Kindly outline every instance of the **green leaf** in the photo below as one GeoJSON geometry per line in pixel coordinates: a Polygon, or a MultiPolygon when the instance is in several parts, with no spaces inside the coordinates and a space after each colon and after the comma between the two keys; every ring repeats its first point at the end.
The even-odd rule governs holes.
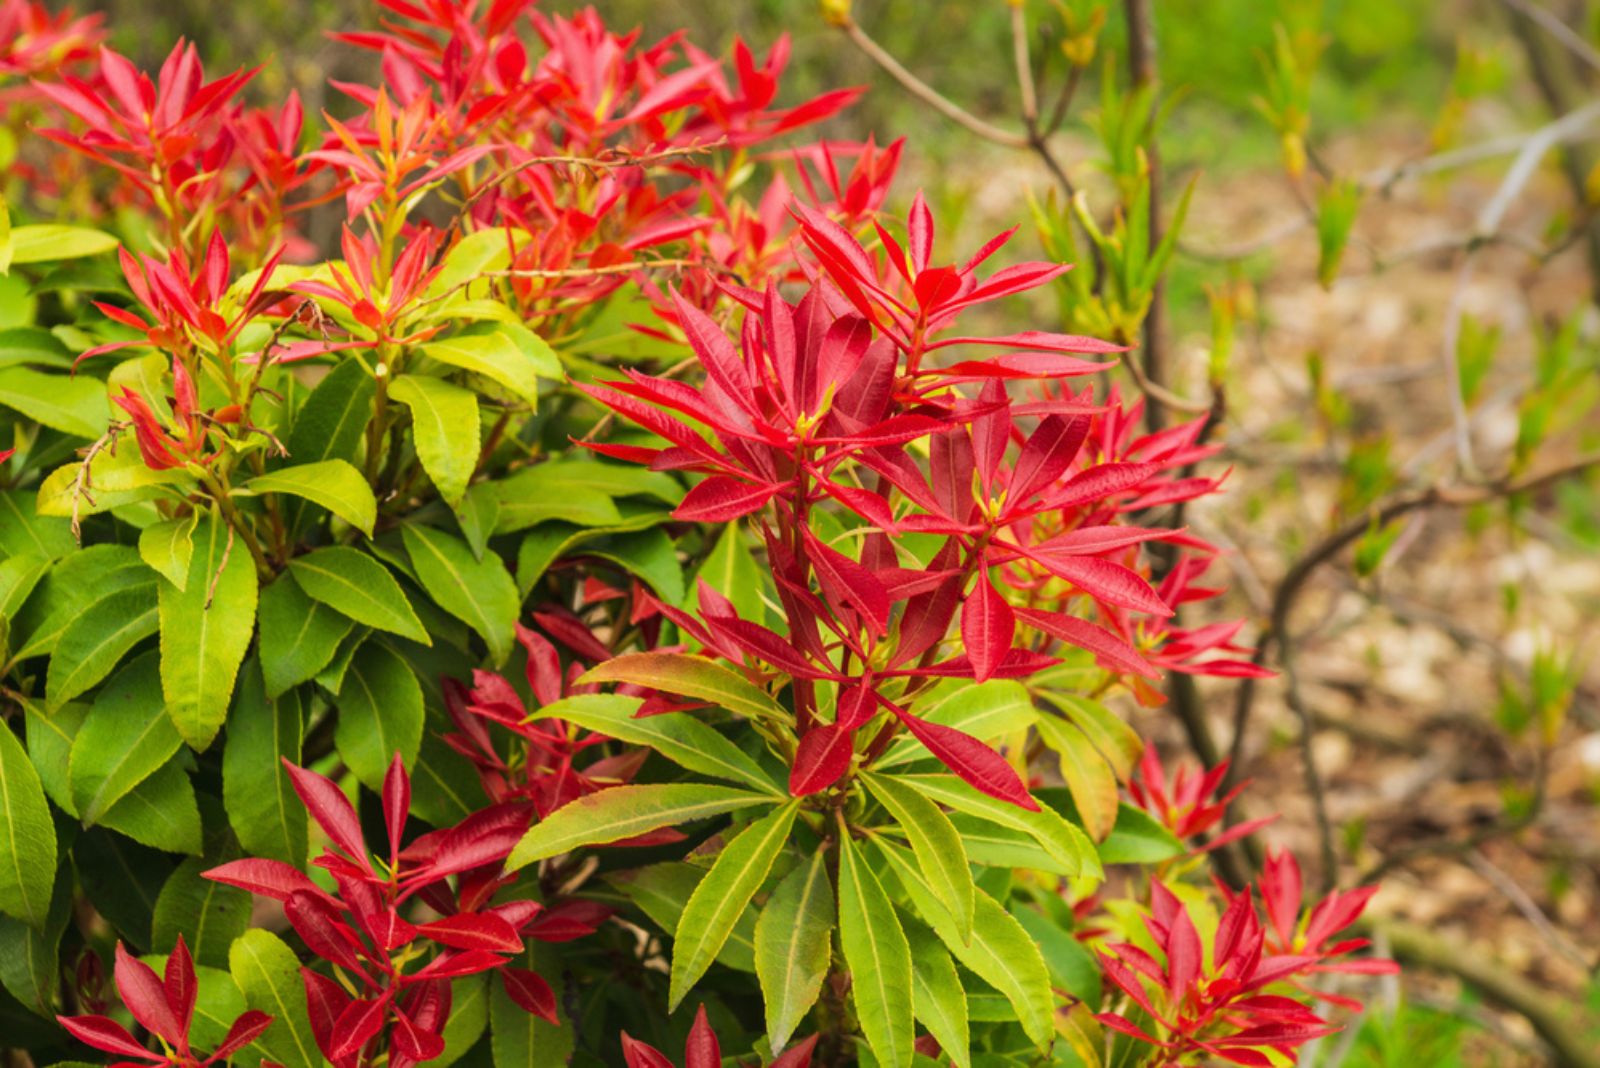
{"type": "Polygon", "coordinates": [[[245,853],[302,866],[309,850],[306,811],[294,793],[282,760],[300,762],[304,732],[304,716],[299,695],[293,691],[271,700],[266,695],[259,665],[252,659],[243,669],[230,718],[222,756],[223,798],[229,821],[245,853]]]}
{"type": "Polygon", "coordinates": [[[493,979],[487,972],[455,979],[451,984],[450,1011],[442,1035],[445,1042],[445,1051],[438,1057],[426,1062],[433,1068],[447,1068],[458,1060],[474,1046],[487,1028],[489,1017],[489,984],[493,979]]]}
{"type": "Polygon", "coordinates": [[[918,914],[927,922],[958,961],[1000,992],[1011,1002],[1017,1019],[1031,1040],[1043,1050],[1052,1041],[1054,1000],[1047,971],[1039,951],[1020,924],[980,889],[975,897],[975,919],[970,943],[962,941],[948,912],[931,891],[904,850],[879,838],[873,841],[911,899],[918,914]]]}
{"type": "Polygon", "coordinates": [[[538,478],[564,488],[580,488],[601,493],[610,498],[637,496],[649,497],[673,509],[683,500],[684,486],[669,474],[650,470],[646,467],[582,459],[562,459],[526,469],[518,475],[528,482],[538,478]]]}
{"type": "Polygon", "coordinates": [[[107,428],[110,418],[104,383],[87,375],[75,376],[42,373],[20,365],[0,369],[0,406],[11,408],[40,424],[73,436],[89,439],[99,438],[107,428]]]}
{"type": "Polygon", "coordinates": [[[353,658],[338,697],[339,716],[334,738],[340,756],[363,784],[376,791],[381,791],[385,774],[397,751],[408,768],[414,764],[421,742],[424,723],[423,697],[420,685],[407,662],[380,642],[365,643],[353,658]]]}
{"type": "Polygon", "coordinates": [[[25,553],[0,560],[0,617],[8,621],[15,617],[36,587],[50,569],[51,561],[40,555],[25,553]]]}
{"type": "Polygon", "coordinates": [[[1101,860],[1107,864],[1153,864],[1181,856],[1187,851],[1184,844],[1143,810],[1123,802],[1119,807],[1115,827],[1100,847],[1101,860]]]}
{"type": "Polygon", "coordinates": [[[106,677],[135,645],[154,634],[158,630],[156,590],[148,585],[118,590],[96,600],[65,629],[57,643],[49,664],[46,683],[46,702],[48,707],[55,708],[93,687],[106,677]]]}
{"type": "Polygon", "coordinates": [[[70,368],[73,362],[73,355],[56,335],[43,327],[31,326],[15,326],[0,329],[0,367],[21,363],[56,367],[64,369],[70,368]]]}
{"type": "Polygon", "coordinates": [[[1127,781],[1143,750],[1143,741],[1135,730],[1117,715],[1102,704],[1073,694],[1044,689],[1040,695],[1067,715],[1073,724],[1087,736],[1104,759],[1111,765],[1119,781],[1127,781]]]}
{"type": "Polygon", "coordinates": [[[329,606],[313,600],[305,594],[292,574],[283,574],[261,591],[258,608],[260,660],[267,696],[273,698],[314,677],[334,658],[341,642],[354,626],[353,621],[329,606]]]}
{"type": "Polygon", "coordinates": [[[51,560],[72,554],[77,547],[67,519],[37,515],[33,494],[20,490],[0,491],[0,552],[8,557],[35,556],[51,560]]]}
{"type": "Polygon", "coordinates": [[[653,784],[618,786],[581,797],[550,814],[527,832],[506,861],[508,870],[516,870],[532,862],[589,845],[603,844],[631,837],[659,828],[702,819],[747,807],[774,803],[772,796],[704,784],[653,784]]]}
{"type": "MultiPolygon", "coordinates": [[[[376,384],[371,372],[360,359],[348,358],[338,362],[309,395],[294,416],[287,444],[291,460],[301,465],[335,459],[353,461],[358,460],[363,433],[373,415],[376,384]]],[[[287,530],[294,536],[315,520],[318,511],[308,500],[297,498],[286,503],[283,513],[287,530]]]]}
{"type": "Polygon", "coordinates": [[[1029,908],[1013,906],[1012,913],[1038,947],[1055,986],[1067,991],[1090,1006],[1100,1005],[1102,996],[1101,970],[1094,957],[1071,932],[1055,925],[1044,915],[1029,908]]]}
{"type": "Polygon", "coordinates": [[[252,904],[249,892],[205,878],[201,873],[216,865],[213,860],[193,857],[182,862],[167,880],[156,903],[152,931],[152,948],[161,953],[172,952],[179,934],[183,937],[196,962],[211,967],[222,967],[228,965],[230,945],[249,928],[252,904]]]}
{"type": "Polygon", "coordinates": [[[1084,833],[1047,805],[1034,812],[980,793],[953,775],[916,774],[898,777],[903,784],[932,800],[952,808],[1028,834],[1048,852],[1079,875],[1097,877],[1102,874],[1097,852],[1084,833]]]}
{"type": "Polygon", "coordinates": [[[88,547],[57,560],[36,592],[12,619],[15,644],[19,646],[14,659],[21,660],[50,653],[61,636],[93,600],[117,590],[141,585],[154,586],[154,580],[146,566],[131,547],[105,544],[88,547]]]}
{"type": "Polygon", "coordinates": [[[24,698],[21,702],[26,722],[28,758],[39,777],[45,795],[67,814],[76,817],[76,809],[71,796],[69,768],[71,748],[77,732],[91,708],[85,703],[70,703],[49,713],[45,710],[42,702],[24,698]]]}
{"type": "Polygon", "coordinates": [[[36,224],[16,227],[11,230],[11,265],[28,264],[76,259],[97,255],[117,248],[121,242],[113,235],[93,228],[55,224],[36,224]]]}
{"type": "Polygon", "coordinates": [[[765,1016],[769,1043],[775,1052],[782,1050],[818,997],[830,963],[831,935],[837,917],[823,850],[813,852],[810,862],[797,867],[777,885],[762,911],[755,927],[755,964],[765,1003],[765,1016]]]}
{"type": "Polygon", "coordinates": [[[249,646],[254,629],[258,589],[255,568],[243,544],[235,544],[229,527],[209,516],[196,526],[195,549],[185,590],[163,583],[159,594],[162,685],[168,713],[185,741],[199,752],[209,745],[225,721],[237,671],[249,646]]]}
{"type": "Polygon", "coordinates": [[[739,522],[727,523],[697,574],[696,589],[700,580],[732,601],[741,618],[760,623],[766,618],[767,610],[762,596],[766,581],[748,545],[739,522]]]}
{"type": "Polygon", "coordinates": [[[440,740],[436,731],[425,731],[416,763],[411,770],[413,813],[436,827],[447,827],[455,825],[490,804],[476,772],[467,759],[440,740]]]}
{"type": "Polygon", "coordinates": [[[77,870],[82,891],[95,908],[115,929],[119,936],[136,949],[147,949],[150,945],[155,905],[161,890],[176,865],[163,853],[102,827],[88,829],[78,837],[73,847],[73,865],[77,870]]]}
{"type": "Polygon", "coordinates": [[[144,654],[124,667],[100,693],[74,739],[69,772],[73,801],[79,817],[87,825],[96,824],[109,809],[167,763],[184,742],[163,710],[157,654],[144,654]]]}
{"type": "Polygon", "coordinates": [[[734,781],[784,798],[788,794],[734,743],[687,712],[668,713],[634,718],[642,700],[627,696],[590,694],[568,697],[539,709],[534,718],[557,718],[632,745],[648,746],[680,766],[717,778],[734,781]]]}
{"type": "Polygon", "coordinates": [[[920,793],[894,778],[865,775],[864,780],[872,793],[891,814],[909,841],[930,887],[945,905],[954,919],[959,936],[965,941],[970,938],[973,916],[975,889],[965,849],[958,833],[948,817],[933,803],[920,793]]]}
{"type": "Polygon", "coordinates": [[[944,1055],[950,1057],[958,1068],[970,1068],[971,1060],[967,999],[958,972],[949,954],[928,930],[917,925],[905,927],[913,963],[912,987],[914,1014],[938,1042],[944,1055]]]}
{"type": "Polygon", "coordinates": [[[90,464],[90,476],[84,483],[93,488],[85,494],[79,484],[84,464],[73,463],[55,469],[41,482],[36,499],[38,515],[69,519],[76,515],[81,518],[164,497],[183,496],[197,484],[184,468],[153,470],[145,465],[136,448],[122,448],[113,453],[106,449],[97,453],[90,464]]]}
{"type": "Polygon", "coordinates": [[[193,533],[197,524],[198,512],[187,517],[163,521],[152,525],[141,531],[138,543],[139,554],[148,565],[166,578],[181,591],[186,589],[193,550],[193,533]]]}
{"type": "Polygon", "coordinates": [[[650,652],[625,654],[599,664],[581,678],[580,683],[627,682],[707,701],[744,716],[756,719],[773,719],[787,723],[792,722],[793,716],[765,692],[732,670],[705,658],[687,654],[650,652]]]}
{"type": "Polygon", "coordinates": [[[40,779],[24,749],[8,726],[0,724],[0,910],[36,929],[43,929],[48,917],[57,862],[57,839],[40,779]]]}
{"type": "Polygon", "coordinates": [[[422,345],[421,351],[431,359],[490,378],[533,407],[537,406],[537,390],[536,377],[539,367],[506,333],[498,331],[484,334],[459,336],[422,345]]]}
{"type": "Polygon", "coordinates": [[[342,640],[328,664],[314,676],[315,682],[336,697],[342,688],[344,678],[355,655],[371,635],[372,631],[365,627],[357,626],[342,640]]]}
{"type": "Polygon", "coordinates": [[[499,504],[494,532],[498,534],[512,533],[553,519],[588,527],[607,527],[621,524],[624,518],[610,494],[585,484],[581,472],[570,470],[567,464],[542,463],[524,469],[496,482],[496,494],[499,504]]]}
{"type": "MultiPolygon", "coordinates": [[[[669,861],[627,871],[608,874],[606,879],[619,889],[644,913],[669,936],[675,935],[684,907],[706,874],[704,869],[686,862],[669,861]]],[[[756,972],[755,951],[756,909],[747,906],[740,915],[716,959],[721,965],[750,974],[756,972]]]]}
{"type": "MultiPolygon", "coordinates": [[[[484,554],[498,517],[499,504],[495,485],[485,482],[469,488],[456,505],[455,510],[458,525],[475,556],[480,557],[484,554]]],[[[526,593],[521,588],[519,583],[519,593],[526,593]]]]}
{"type": "Polygon", "coordinates": [[[319,505],[370,537],[376,518],[376,501],[365,478],[345,460],[334,459],[287,467],[253,478],[234,489],[232,495],[238,497],[256,496],[267,493],[291,495],[319,505]]]}
{"type": "Polygon", "coordinates": [[[851,976],[851,989],[859,1025],[879,1063],[890,1068],[904,1068],[912,1063],[914,1032],[911,953],[909,943],[887,895],[848,837],[840,838],[839,897],[839,939],[851,976]]]}
{"type": "Polygon", "coordinates": [[[161,767],[108,809],[99,821],[102,826],[115,830],[140,843],[163,851],[198,855],[202,849],[202,825],[193,786],[188,775],[178,763],[172,762],[161,767]]]}
{"type": "MultiPolygon", "coordinates": [[[[964,684],[952,690],[950,695],[932,707],[919,712],[928,721],[957,729],[985,742],[1032,725],[1038,715],[1028,691],[1017,681],[992,679],[978,685],[964,684]]],[[[913,739],[906,737],[894,743],[874,765],[878,771],[926,757],[926,749],[913,739]]]]}
{"type": "Polygon", "coordinates": [[[399,584],[385,568],[370,556],[350,547],[334,546],[320,549],[291,561],[288,568],[302,590],[313,599],[362,624],[397,634],[425,645],[432,644],[399,584]]]}
{"type": "Polygon", "coordinates": [[[324,1068],[325,1062],[316,1044],[310,1024],[299,962],[287,945],[271,932],[253,928],[245,932],[234,941],[228,952],[229,970],[249,1006],[274,1017],[274,1022],[256,1043],[285,1068],[324,1068]]]}
{"type": "Polygon", "coordinates": [[[766,878],[776,858],[787,843],[800,801],[792,800],[749,825],[726,845],[685,906],[674,941],[669,988],[668,1011],[673,1011],[710,966],[740,916],[766,878]]]}
{"type": "Polygon", "coordinates": [[[470,391],[430,376],[400,375],[390,385],[390,396],[411,409],[415,446],[418,457],[442,499],[453,508],[460,503],[479,460],[481,431],[477,396],[470,391]]]}
{"type": "Polygon", "coordinates": [[[482,636],[489,648],[491,659],[497,666],[504,663],[510,652],[521,604],[516,585],[500,558],[491,552],[478,559],[465,542],[454,536],[423,525],[406,524],[402,529],[404,543],[421,584],[437,605],[482,636]]]}
{"type": "Polygon", "coordinates": [[[1060,773],[1071,794],[1086,831],[1094,841],[1104,841],[1117,819],[1118,787],[1115,773],[1087,736],[1074,725],[1056,717],[1045,715],[1038,718],[1036,725],[1040,737],[1048,747],[1058,754],[1060,773]]]}
{"type": "Polygon", "coordinates": [[[662,599],[673,606],[682,604],[687,594],[676,545],[666,532],[659,528],[651,528],[642,531],[612,535],[592,543],[586,548],[585,555],[608,561],[643,580],[662,599]]]}
{"type": "MultiPolygon", "coordinates": [[[[493,1068],[563,1068],[569,1063],[575,1043],[572,1025],[568,1021],[557,1027],[519,1007],[506,992],[502,982],[490,982],[489,1003],[493,1068]]],[[[562,986],[556,970],[546,969],[559,1004],[562,1000],[562,986]]],[[[531,953],[525,953],[513,961],[514,966],[538,969],[531,953]]]]}
{"type": "Polygon", "coordinates": [[[46,873],[54,877],[47,916],[41,925],[34,926],[5,915],[0,915],[0,985],[31,1010],[47,1018],[52,1017],[61,975],[59,944],[71,915],[73,895],[71,868],[64,864],[60,869],[46,873]]]}

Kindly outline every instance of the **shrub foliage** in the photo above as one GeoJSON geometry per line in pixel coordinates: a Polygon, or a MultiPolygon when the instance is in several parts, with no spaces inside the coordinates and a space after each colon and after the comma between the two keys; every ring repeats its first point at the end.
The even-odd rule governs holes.
{"type": "Polygon", "coordinates": [[[1115,388],[1094,388],[1123,346],[1029,328],[1012,298],[1057,280],[1067,265],[1020,260],[1001,235],[973,249],[949,249],[921,195],[887,210],[902,146],[793,140],[853,101],[853,89],[779,105],[786,44],[721,60],[678,38],[647,44],[585,13],[547,16],[524,0],[386,0],[377,26],[335,36],[380,58],[381,85],[338,84],[343,118],[250,103],[252,70],[211,77],[182,42],[153,74],[101,45],[98,23],[10,0],[0,10],[8,127],[18,133],[0,291],[0,426],[9,440],[0,492],[0,660],[8,725],[0,734],[0,1043],[45,1064],[99,1050],[122,1063],[323,1065],[673,1063],[657,1049],[685,1044],[685,1063],[1004,1063],[1268,1065],[1328,1031],[1314,975],[1389,966],[1348,956],[1365,891],[1303,905],[1295,861],[1273,857],[1258,889],[1212,891],[1197,877],[1204,850],[1253,827],[1223,828],[1222,769],[1168,773],[1104,699],[1117,692],[1157,704],[1162,672],[1256,675],[1228,625],[1178,626],[1173,609],[1217,593],[1201,584],[1214,549],[1170,523],[1168,507],[1218,490],[1202,419],[1149,433],[1115,388]]]}

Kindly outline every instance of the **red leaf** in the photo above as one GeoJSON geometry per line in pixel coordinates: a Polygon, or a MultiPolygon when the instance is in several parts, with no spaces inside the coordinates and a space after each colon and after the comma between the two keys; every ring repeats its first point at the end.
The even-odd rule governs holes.
{"type": "Polygon", "coordinates": [[[192,957],[181,933],[177,937],[175,946],[166,963],[163,978],[165,998],[177,1020],[179,1034],[187,1036],[193,1016],[197,997],[196,975],[192,957]]]}
{"type": "Polygon", "coordinates": [[[670,1060],[653,1047],[633,1039],[625,1031],[620,1034],[626,1068],[676,1068],[670,1060]]]}
{"type": "Polygon", "coordinates": [[[403,832],[410,806],[411,792],[410,782],[405,770],[401,754],[396,751],[383,783],[382,805],[390,848],[390,859],[392,865],[400,852],[403,832]]]}
{"type": "Polygon", "coordinates": [[[838,724],[816,726],[806,733],[798,745],[789,781],[790,793],[796,797],[808,796],[830,787],[849,769],[853,752],[853,733],[838,724]]]}
{"type": "Polygon", "coordinates": [[[266,1013],[256,1010],[249,1010],[234,1020],[222,1042],[205,1062],[209,1064],[218,1060],[225,1060],[233,1053],[253,1041],[269,1027],[274,1018],[266,1013]]]}
{"type": "Polygon", "coordinates": [[[773,1061],[770,1068],[810,1068],[813,1051],[817,1043],[819,1036],[814,1034],[798,1044],[790,1046],[785,1052],[773,1061]]]}
{"type": "Polygon", "coordinates": [[[1059,491],[1047,495],[1045,503],[1052,509],[1063,509],[1090,502],[1098,502],[1135,488],[1151,476],[1160,471],[1160,465],[1140,463],[1107,463],[1088,468],[1073,477],[1059,491]]]}
{"type": "Polygon", "coordinates": [[[1015,628],[1015,618],[1011,607],[996,589],[986,573],[979,577],[974,589],[962,606],[962,638],[973,667],[975,681],[982,682],[989,678],[1011,649],[1015,628]]]}
{"type": "Polygon", "coordinates": [[[705,479],[690,490],[673,514],[674,518],[691,522],[725,523],[741,517],[757,510],[779,493],[788,488],[789,483],[747,483],[727,476],[715,475],[705,479]]]}
{"type": "Polygon", "coordinates": [[[140,1024],[172,1046],[177,1046],[186,1034],[168,1000],[165,986],[152,969],[127,952],[125,947],[119,940],[115,950],[115,985],[126,1007],[140,1024]]]}
{"type": "Polygon", "coordinates": [[[805,544],[823,591],[835,606],[850,605],[875,633],[881,636],[887,632],[891,603],[887,590],[870,570],[819,540],[807,528],[803,532],[805,544]]]}
{"type": "Polygon", "coordinates": [[[220,865],[201,874],[206,878],[283,902],[294,892],[304,892],[321,897],[331,904],[334,900],[302,872],[280,861],[258,858],[245,858],[220,865]]]}
{"type": "Polygon", "coordinates": [[[1079,557],[1048,555],[1035,558],[1055,575],[1070,582],[1080,590],[1105,603],[1161,617],[1171,617],[1174,613],[1139,574],[1119,564],[1094,557],[1079,557]]]}
{"type": "Polygon", "coordinates": [[[555,995],[546,981],[537,974],[529,970],[507,966],[499,971],[506,991],[512,1001],[529,1013],[541,1017],[553,1025],[559,1025],[555,995]]]}
{"type": "Polygon", "coordinates": [[[1178,532],[1172,529],[1148,528],[1114,524],[1102,524],[1075,529],[1053,537],[1033,547],[1033,551],[1042,554],[1077,555],[1097,555],[1168,536],[1178,532]]]}
{"type": "Polygon", "coordinates": [[[911,264],[915,272],[919,274],[927,268],[931,258],[934,241],[934,224],[932,215],[920,189],[914,197],[909,216],[909,248],[911,255],[911,264]]]}
{"type": "Polygon", "coordinates": [[[358,818],[348,799],[334,783],[317,773],[301,768],[284,758],[283,763],[290,775],[293,787],[310,814],[336,846],[369,872],[371,865],[358,818]]]}
{"type": "Polygon", "coordinates": [[[842,689],[838,698],[835,719],[836,724],[846,731],[853,731],[869,721],[877,710],[875,690],[869,679],[864,679],[859,683],[842,689]]]}
{"type": "Polygon", "coordinates": [[[462,913],[419,925],[418,931],[437,943],[459,949],[477,949],[491,952],[518,953],[523,947],[522,939],[505,919],[491,914],[462,913]]]}
{"type": "Polygon", "coordinates": [[[923,720],[897,708],[896,714],[914,736],[936,757],[957,775],[980,792],[1031,811],[1039,811],[1039,805],[1032,797],[1012,766],[993,750],[973,737],[953,728],[923,720]]]}
{"type": "Polygon", "coordinates": [[[75,1017],[56,1016],[58,1023],[79,1041],[96,1049],[121,1056],[138,1058],[165,1064],[165,1055],[152,1053],[137,1042],[131,1034],[119,1024],[109,1018],[98,1015],[84,1015],[75,1017]]]}
{"type": "Polygon", "coordinates": [[[698,1010],[685,1046],[685,1068],[721,1068],[721,1060],[720,1047],[716,1036],[709,1023],[703,1003],[698,1010]]]}
{"type": "Polygon", "coordinates": [[[1088,621],[1059,612],[1023,608],[1017,610],[1020,617],[1029,625],[1071,645],[1090,651],[1101,666],[1113,671],[1134,673],[1149,679],[1160,678],[1160,673],[1131,646],[1115,633],[1088,621]]]}
{"type": "Polygon", "coordinates": [[[330,1059],[337,1061],[358,1051],[380,1031],[389,1014],[390,1003],[389,994],[386,992],[378,998],[352,1001],[340,1015],[333,1028],[334,1046],[328,1053],[330,1059]]]}
{"type": "Polygon", "coordinates": [[[335,980],[302,966],[301,975],[305,990],[309,1020],[317,1045],[324,1055],[331,1057],[335,1039],[335,1027],[340,1017],[353,999],[335,980]]]}

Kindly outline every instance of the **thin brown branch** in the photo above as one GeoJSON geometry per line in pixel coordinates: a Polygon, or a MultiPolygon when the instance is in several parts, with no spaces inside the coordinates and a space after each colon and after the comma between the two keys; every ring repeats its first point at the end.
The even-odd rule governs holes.
{"type": "Polygon", "coordinates": [[[1537,24],[1576,58],[1594,70],[1600,71],[1600,53],[1583,37],[1550,11],[1528,0],[1501,0],[1505,5],[1537,24]]]}
{"type": "Polygon", "coordinates": [[[1029,147],[1030,142],[1026,136],[994,126],[969,112],[914,75],[875,41],[852,19],[846,17],[839,22],[839,27],[852,42],[876,64],[916,97],[945,116],[981,138],[1007,147],[1022,148],[1029,147]]]}
{"type": "MultiPolygon", "coordinates": [[[[1267,625],[1257,645],[1252,662],[1263,666],[1276,650],[1283,670],[1290,704],[1301,723],[1301,750],[1307,762],[1308,788],[1318,804],[1321,790],[1309,745],[1316,725],[1300,694],[1289,634],[1290,619],[1298,598],[1317,571],[1370,530],[1381,527],[1412,512],[1439,507],[1462,508],[1532,492],[1600,466],[1600,453],[1591,453],[1527,478],[1458,487],[1435,486],[1394,499],[1372,513],[1353,518],[1312,547],[1292,565],[1276,589],[1267,625]]],[[[1257,681],[1243,678],[1237,694],[1230,751],[1229,781],[1237,781],[1242,771],[1243,746],[1249,731],[1257,681]]],[[[1323,833],[1323,855],[1332,853],[1331,826],[1319,809],[1319,828],[1323,833]]]]}

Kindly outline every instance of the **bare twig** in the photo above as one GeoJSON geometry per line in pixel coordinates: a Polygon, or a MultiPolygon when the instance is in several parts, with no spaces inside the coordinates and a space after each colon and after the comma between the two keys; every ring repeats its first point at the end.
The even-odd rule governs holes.
{"type": "MultiPolygon", "coordinates": [[[[1394,499],[1373,512],[1352,519],[1320,541],[1294,563],[1279,584],[1273,598],[1270,616],[1252,660],[1261,666],[1277,651],[1284,671],[1289,703],[1300,722],[1302,753],[1307,765],[1308,788],[1317,807],[1324,858],[1333,855],[1331,827],[1322,808],[1321,785],[1312,757],[1311,740],[1316,725],[1300,694],[1289,633],[1290,616],[1309,579],[1324,565],[1374,527],[1381,527],[1416,510],[1440,507],[1461,508],[1538,490],[1600,465],[1600,453],[1592,453],[1527,478],[1460,487],[1435,486],[1394,499]]],[[[1248,734],[1256,687],[1255,679],[1242,679],[1237,695],[1230,752],[1229,782],[1236,782],[1242,771],[1243,745],[1248,734]]],[[[1331,873],[1324,871],[1324,880],[1331,878],[1331,873]]]]}
{"type": "Polygon", "coordinates": [[[1529,894],[1510,876],[1491,862],[1481,850],[1475,849],[1466,854],[1469,866],[1505,896],[1556,952],[1585,972],[1590,970],[1590,963],[1569,937],[1560,932],[1529,894]]]}
{"type": "Polygon", "coordinates": [[[1501,0],[1505,5],[1537,24],[1578,59],[1596,71],[1600,71],[1600,53],[1581,36],[1553,13],[1529,0],[1501,0]]]}
{"type": "Polygon", "coordinates": [[[907,90],[934,109],[983,139],[1008,147],[1021,148],[1029,147],[1029,140],[1025,135],[1006,130],[984,121],[966,110],[911,73],[898,60],[875,41],[852,19],[845,17],[839,23],[840,28],[858,48],[907,90]]]}

